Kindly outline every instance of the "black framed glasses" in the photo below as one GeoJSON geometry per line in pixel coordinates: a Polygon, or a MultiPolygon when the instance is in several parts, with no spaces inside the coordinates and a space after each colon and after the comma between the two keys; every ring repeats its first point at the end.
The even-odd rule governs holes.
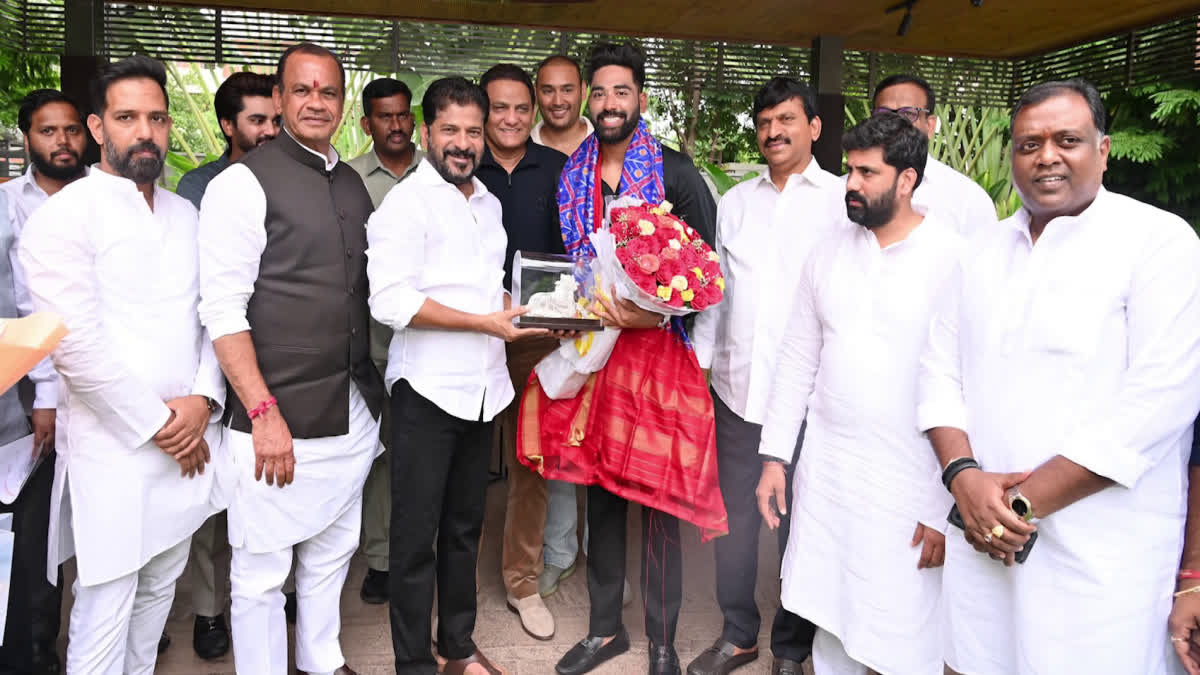
{"type": "Polygon", "coordinates": [[[922,113],[927,115],[931,114],[931,110],[918,107],[905,107],[897,108],[877,107],[872,110],[872,116],[877,116],[887,114],[897,114],[914,124],[919,120],[922,113]]]}

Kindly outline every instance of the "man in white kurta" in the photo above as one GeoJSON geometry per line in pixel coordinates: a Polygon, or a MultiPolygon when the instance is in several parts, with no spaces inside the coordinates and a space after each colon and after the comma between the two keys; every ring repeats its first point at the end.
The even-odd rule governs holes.
{"type": "Polygon", "coordinates": [[[285,52],[274,98],[283,115],[283,131],[211,180],[202,201],[200,224],[201,314],[230,385],[227,439],[236,470],[236,484],[229,508],[233,652],[238,672],[247,675],[283,675],[289,671],[288,644],[282,589],[295,555],[297,605],[295,665],[300,672],[352,674],[340,647],[340,598],[352,555],[359,545],[363,485],[372,462],[381,450],[378,417],[384,402],[383,384],[369,357],[365,225],[373,207],[360,177],[340,159],[329,141],[341,117],[345,83],[337,57],[322,47],[303,42],[285,52]]]}
{"type": "Polygon", "coordinates": [[[1025,207],[977,245],[958,272],[932,325],[920,376],[918,417],[944,466],[959,458],[973,458],[982,468],[963,470],[949,483],[966,527],[948,535],[944,587],[948,666],[961,673],[974,675],[1166,673],[1177,667],[1166,632],[1185,519],[1186,465],[1193,421],[1200,403],[1200,243],[1183,219],[1101,187],[1108,150],[1103,105],[1092,85],[1077,80],[1036,86],[1019,99],[1013,122],[1013,175],[1025,207]],[[1014,564],[1016,550],[1029,546],[1030,525],[1016,515],[1015,504],[1031,515],[1038,537],[1023,564],[1014,564]]]}
{"type": "MultiPolygon", "coordinates": [[[[931,211],[965,238],[969,239],[979,232],[989,232],[995,229],[998,221],[994,202],[985,190],[970,178],[947,165],[931,155],[928,159],[922,182],[913,195],[912,202],[914,206],[925,211],[931,211]]],[[[875,112],[894,112],[905,117],[930,140],[939,131],[940,121],[935,111],[936,96],[928,82],[916,75],[898,74],[884,78],[877,84],[871,105],[875,112]]]]}
{"type": "MultiPolygon", "coordinates": [[[[770,169],[765,175],[740,183],[724,194],[718,206],[716,246],[725,280],[725,300],[698,316],[691,336],[700,366],[711,370],[720,485],[729,521],[729,534],[714,541],[717,599],[724,621],[719,639],[688,666],[689,675],[719,675],[757,658],[760,620],[756,591],[761,520],[755,494],[762,468],[758,448],[778,352],[804,261],[815,246],[837,230],[851,227],[845,215],[843,182],[820,167],[811,153],[812,142],[822,133],[813,90],[793,78],[777,77],[767,82],[755,96],[753,111],[759,148],[770,169]]],[[[806,620],[781,608],[772,621],[771,646],[775,669],[790,666],[798,670],[811,652],[814,626],[806,620]]],[[[788,527],[780,527],[779,552],[786,548],[788,527]]],[[[799,450],[799,439],[793,439],[793,448],[799,450]]]]}
{"type": "Polygon", "coordinates": [[[190,536],[220,504],[212,504],[215,462],[201,475],[207,454],[220,452],[215,424],[204,442],[201,436],[217,415],[215,401],[224,400],[224,385],[214,354],[198,319],[196,210],[185,200],[155,185],[161,170],[169,126],[163,65],[142,56],[108,65],[97,78],[100,96],[87,123],[105,154],[89,175],[63,188],[28,218],[19,250],[36,308],[59,314],[70,331],[51,356],[62,379],[57,438],[59,456],[52,493],[49,574],[54,580],[58,564],[74,553],[78,569],[67,656],[67,673],[118,675],[152,673],[158,643],[174,594],[175,582],[185,566],[190,536]],[[175,443],[185,435],[195,447],[184,454],[175,443]]]}
{"type": "Polygon", "coordinates": [[[939,217],[912,209],[910,199],[925,167],[926,140],[907,121],[896,115],[870,117],[843,138],[849,168],[846,201],[850,218],[861,226],[840,229],[814,249],[802,271],[780,350],[759,449],[764,461],[758,499],[770,526],[779,522],[766,500],[780,489],[783,463],[792,462],[795,439],[807,414],[808,426],[792,489],[791,530],[782,573],[782,606],[819,626],[812,651],[816,675],[865,675],[868,668],[885,675],[931,675],[942,671],[939,604],[941,551],[950,501],[938,482],[936,460],[915,423],[915,386],[918,364],[935,301],[962,247],[961,237],[939,217]]]}

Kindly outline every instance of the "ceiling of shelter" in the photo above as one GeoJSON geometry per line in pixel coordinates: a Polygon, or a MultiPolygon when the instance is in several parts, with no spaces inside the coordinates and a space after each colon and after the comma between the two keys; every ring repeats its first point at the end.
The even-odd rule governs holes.
{"type": "Polygon", "coordinates": [[[848,49],[1002,58],[1025,56],[1140,27],[1200,10],[1198,0],[912,0],[752,0],[741,2],[706,0],[451,0],[171,0],[173,4],[296,12],[309,14],[350,15],[518,26],[735,42],[806,45],[817,35],[842,36],[848,49]],[[896,35],[902,23],[909,24],[905,36],[896,35]],[[907,5],[911,4],[911,21],[904,20],[907,5]]]}

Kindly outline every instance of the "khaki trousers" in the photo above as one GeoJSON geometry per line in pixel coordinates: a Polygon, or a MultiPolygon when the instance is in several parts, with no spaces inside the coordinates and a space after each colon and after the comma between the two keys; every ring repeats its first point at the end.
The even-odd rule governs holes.
{"type": "Polygon", "coordinates": [[[507,592],[519,601],[538,592],[538,579],[543,567],[542,553],[547,501],[546,482],[541,476],[521,464],[517,458],[516,428],[520,402],[526,382],[536,363],[559,346],[559,340],[551,338],[535,338],[506,344],[507,363],[516,393],[513,401],[498,418],[497,433],[501,434],[501,445],[508,471],[507,484],[508,488],[502,551],[502,576],[507,592]]]}

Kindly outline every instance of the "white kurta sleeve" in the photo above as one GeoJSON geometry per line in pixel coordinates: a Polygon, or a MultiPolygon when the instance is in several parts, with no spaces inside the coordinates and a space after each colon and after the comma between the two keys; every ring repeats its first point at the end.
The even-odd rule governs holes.
{"type": "MultiPolygon", "coordinates": [[[[729,307],[729,301],[723,301],[717,305],[700,312],[694,323],[691,337],[695,353],[700,367],[704,369],[711,368],[718,330],[729,307]]],[[[723,247],[724,233],[731,208],[731,200],[728,193],[718,204],[714,251],[718,254],[727,285],[731,280],[728,274],[725,251],[723,247]]]]}
{"type": "Polygon", "coordinates": [[[246,308],[258,276],[260,260],[267,243],[265,225],[266,199],[260,184],[249,169],[239,164],[234,164],[220,173],[209,183],[202,201],[198,225],[200,293],[199,316],[212,340],[228,335],[251,330],[246,315],[246,308]]]}
{"type": "Polygon", "coordinates": [[[1092,407],[1076,429],[1068,432],[1061,455],[1130,489],[1147,470],[1169,457],[1180,437],[1193,422],[1200,407],[1200,241],[1183,220],[1171,216],[1172,221],[1149,229],[1147,247],[1134,269],[1125,309],[1127,328],[1127,366],[1122,383],[1112,396],[1092,407]]]}
{"type": "Polygon", "coordinates": [[[370,291],[369,304],[372,316],[379,322],[396,330],[404,329],[421,308],[427,296],[418,289],[421,272],[425,266],[425,237],[424,208],[409,197],[412,193],[401,185],[388,193],[381,205],[370,217],[367,224],[368,258],[367,268],[370,291]]]}
{"type": "Polygon", "coordinates": [[[210,416],[210,423],[219,421],[222,414],[226,393],[226,384],[223,372],[220,367],[212,342],[206,329],[201,336],[200,357],[196,375],[192,390],[193,395],[205,396],[216,403],[216,407],[210,416]]]}
{"type": "Polygon", "coordinates": [[[94,265],[95,252],[87,219],[93,205],[67,199],[47,202],[29,219],[19,246],[19,258],[26,272],[35,309],[51,311],[61,317],[69,331],[52,354],[52,359],[65,384],[79,401],[93,410],[123,446],[134,448],[147,444],[169,419],[170,411],[150,386],[128,372],[114,355],[118,351],[109,344],[100,319],[102,308],[97,292],[94,265]]]}
{"type": "Polygon", "coordinates": [[[815,277],[815,265],[825,256],[811,255],[803,269],[779,351],[760,441],[759,454],[791,462],[813,389],[823,344],[822,325],[817,310],[815,277]]]}
{"type": "Polygon", "coordinates": [[[917,404],[916,417],[919,430],[924,432],[936,427],[949,427],[968,431],[968,414],[962,388],[962,366],[959,341],[960,301],[962,291],[964,262],[960,261],[942,288],[941,296],[930,323],[926,345],[920,361],[917,379],[917,404]]]}

